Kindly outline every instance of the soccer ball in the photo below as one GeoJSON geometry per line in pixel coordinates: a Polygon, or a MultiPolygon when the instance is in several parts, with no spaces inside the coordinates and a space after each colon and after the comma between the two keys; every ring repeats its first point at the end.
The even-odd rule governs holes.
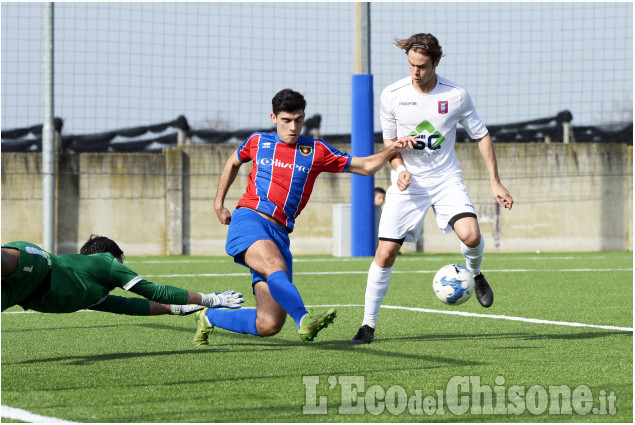
{"type": "Polygon", "coordinates": [[[433,281],[433,290],[438,299],[444,303],[454,305],[462,304],[469,299],[474,291],[475,282],[472,273],[464,266],[456,264],[450,264],[441,268],[435,275],[433,281]]]}

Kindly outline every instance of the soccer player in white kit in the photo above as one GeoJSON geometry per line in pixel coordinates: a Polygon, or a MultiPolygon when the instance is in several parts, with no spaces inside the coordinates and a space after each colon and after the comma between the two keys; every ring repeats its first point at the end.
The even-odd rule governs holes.
{"type": "Polygon", "coordinates": [[[395,44],[407,53],[410,75],[386,87],[381,94],[381,120],[384,143],[388,145],[402,136],[413,136],[417,143],[392,158],[391,185],[388,189],[378,231],[379,244],[368,274],[363,325],[352,340],[351,344],[367,344],[373,341],[377,318],[381,303],[388,289],[394,262],[404,241],[415,242],[421,233],[424,217],[429,208],[433,209],[438,226],[447,234],[454,231],[460,240],[460,248],[466,260],[466,267],[475,275],[475,294],[481,305],[488,308],[493,302],[493,292],[480,270],[484,247],[484,241],[479,228],[475,209],[467,193],[455,151],[456,126],[459,122],[476,142],[488,172],[493,195],[499,205],[510,210],[514,201],[499,179],[496,158],[491,137],[476,112],[470,96],[464,88],[436,74],[443,51],[437,40],[432,34],[416,34],[406,39],[396,39],[395,44]]]}

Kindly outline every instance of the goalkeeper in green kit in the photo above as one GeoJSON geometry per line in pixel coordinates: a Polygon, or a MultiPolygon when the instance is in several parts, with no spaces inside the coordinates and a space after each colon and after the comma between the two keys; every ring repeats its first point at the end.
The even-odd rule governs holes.
{"type": "Polygon", "coordinates": [[[157,284],[147,281],[123,264],[124,254],[117,244],[107,237],[93,235],[80,249],[80,254],[65,254],[56,256],[29,242],[11,242],[2,246],[1,285],[1,311],[18,304],[23,308],[46,313],[69,313],[84,309],[136,316],[171,314],[184,315],[195,312],[205,307],[238,309],[243,301],[242,295],[231,290],[223,293],[202,294],[168,285],[157,284]],[[121,288],[143,297],[122,297],[108,294],[115,288],[121,288]]]}

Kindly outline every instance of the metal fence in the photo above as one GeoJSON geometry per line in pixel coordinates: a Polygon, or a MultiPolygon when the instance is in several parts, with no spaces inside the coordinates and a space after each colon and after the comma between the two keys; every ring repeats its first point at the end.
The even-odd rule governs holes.
{"type": "MultiPolygon", "coordinates": [[[[288,86],[303,93],[308,101],[307,116],[322,115],[321,134],[338,134],[350,132],[351,90],[355,43],[355,3],[203,3],[55,3],[55,116],[64,119],[64,134],[87,134],[170,121],[183,114],[195,129],[234,130],[269,127],[270,98],[279,90],[288,86]]],[[[406,59],[392,41],[421,31],[437,35],[445,52],[438,73],[468,88],[480,115],[487,125],[523,122],[571,110],[574,125],[601,125],[614,128],[632,122],[632,56],[632,3],[440,3],[409,3],[371,2],[371,72],[374,76],[375,112],[381,88],[408,74],[406,59]]],[[[2,3],[2,130],[15,129],[42,123],[42,71],[43,5],[39,3],[6,3],[2,3]]],[[[375,130],[381,129],[376,111],[375,130]]]]}

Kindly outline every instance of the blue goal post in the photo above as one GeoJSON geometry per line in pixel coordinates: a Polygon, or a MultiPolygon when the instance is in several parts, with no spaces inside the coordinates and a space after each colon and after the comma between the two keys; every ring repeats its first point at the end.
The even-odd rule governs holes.
{"type": "MultiPolygon", "coordinates": [[[[367,256],[374,256],[376,235],[375,230],[374,185],[374,176],[364,176],[352,174],[351,185],[351,253],[352,257],[367,256]]],[[[352,76],[352,106],[351,129],[351,155],[359,157],[364,157],[374,154],[373,99],[373,81],[372,74],[358,74],[352,76]]]]}

